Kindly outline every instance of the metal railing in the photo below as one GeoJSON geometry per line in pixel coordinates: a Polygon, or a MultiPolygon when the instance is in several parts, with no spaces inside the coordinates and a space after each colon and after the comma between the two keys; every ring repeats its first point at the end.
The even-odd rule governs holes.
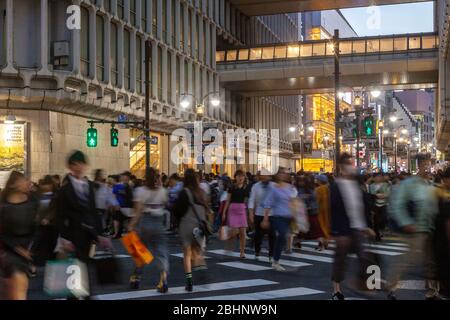
{"type": "MultiPolygon", "coordinates": [[[[239,62],[257,62],[275,60],[297,59],[315,57],[329,57],[334,56],[334,47],[332,39],[326,40],[316,40],[282,44],[263,45],[256,47],[234,48],[216,52],[216,63],[239,62]]],[[[423,33],[419,34],[408,34],[391,36],[339,39],[340,56],[399,53],[411,51],[431,50],[435,50],[439,48],[439,38],[437,33],[423,33]]]]}

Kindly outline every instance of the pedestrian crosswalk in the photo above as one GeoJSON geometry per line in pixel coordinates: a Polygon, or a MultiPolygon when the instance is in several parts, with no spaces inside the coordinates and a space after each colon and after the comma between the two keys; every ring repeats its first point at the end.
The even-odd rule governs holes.
{"type": "Polygon", "coordinates": [[[276,290],[248,293],[239,294],[231,295],[225,295],[211,296],[198,298],[188,299],[191,300],[269,300],[286,298],[293,297],[299,297],[307,295],[311,295],[325,293],[321,291],[303,287],[299,287],[297,288],[292,288],[276,290]]]}
{"type": "Polygon", "coordinates": [[[100,300],[116,300],[139,299],[163,296],[186,294],[191,294],[217,291],[235,289],[249,288],[261,286],[275,285],[279,283],[277,282],[261,279],[252,279],[248,280],[231,281],[211,283],[207,284],[194,286],[194,290],[191,292],[186,292],[184,286],[170,288],[167,293],[160,293],[153,289],[145,290],[122,292],[98,295],[93,297],[93,299],[100,300]]]}

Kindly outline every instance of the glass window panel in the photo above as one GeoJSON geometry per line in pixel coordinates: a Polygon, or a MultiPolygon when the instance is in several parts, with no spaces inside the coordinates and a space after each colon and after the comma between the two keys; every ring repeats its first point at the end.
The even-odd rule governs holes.
{"type": "Polygon", "coordinates": [[[90,44],[89,40],[90,28],[89,11],[85,7],[81,7],[81,25],[82,27],[80,33],[80,41],[81,45],[80,46],[81,73],[84,77],[89,75],[89,66],[90,62],[89,60],[90,44]]]}
{"type": "Polygon", "coordinates": [[[216,54],[216,62],[221,62],[225,60],[225,51],[217,51],[216,54]]]}
{"type": "Polygon", "coordinates": [[[339,43],[340,54],[342,55],[351,54],[352,52],[352,42],[350,41],[344,41],[339,43]]]}
{"type": "Polygon", "coordinates": [[[393,47],[394,43],[392,38],[388,39],[380,39],[380,51],[383,52],[389,52],[393,51],[393,47]]]}
{"type": "Polygon", "coordinates": [[[286,52],[287,48],[286,46],[282,46],[280,47],[275,47],[275,52],[274,54],[275,58],[279,59],[283,59],[286,58],[286,52]]]}
{"type": "Polygon", "coordinates": [[[325,50],[326,44],[324,43],[314,43],[313,46],[313,55],[316,56],[324,56],[325,54],[325,50]]]}
{"type": "Polygon", "coordinates": [[[260,48],[253,48],[255,49],[250,49],[250,60],[257,60],[261,59],[262,49],[260,48]]]}
{"type": "Polygon", "coordinates": [[[360,40],[358,41],[353,41],[352,53],[354,54],[358,54],[365,53],[365,46],[366,44],[364,40],[360,40]]]}
{"type": "Polygon", "coordinates": [[[96,17],[96,44],[97,48],[96,53],[96,68],[97,76],[98,80],[103,81],[104,79],[104,21],[102,17],[98,15],[96,17]]]}
{"type": "Polygon", "coordinates": [[[420,49],[420,44],[421,38],[419,37],[410,37],[409,40],[409,49],[420,49]]]}
{"type": "Polygon", "coordinates": [[[237,57],[237,50],[231,50],[227,51],[227,61],[235,61],[237,57]]]}
{"type": "Polygon", "coordinates": [[[429,49],[436,48],[436,37],[434,36],[425,36],[423,37],[422,38],[422,49],[429,49]]]}
{"type": "Polygon", "coordinates": [[[111,38],[110,56],[111,74],[111,81],[113,85],[117,85],[118,75],[118,62],[117,55],[118,51],[117,38],[118,34],[117,29],[117,25],[113,23],[111,26],[110,36],[111,38]]]}
{"type": "Polygon", "coordinates": [[[407,49],[407,38],[395,38],[394,41],[394,51],[406,51],[407,49]]]}
{"type": "Polygon", "coordinates": [[[334,44],[330,42],[331,43],[327,43],[326,46],[326,55],[334,55],[334,44]]]}
{"type": "Polygon", "coordinates": [[[373,40],[367,40],[367,52],[373,53],[374,52],[379,52],[380,44],[380,43],[379,39],[375,39],[373,40]]]}
{"type": "Polygon", "coordinates": [[[263,59],[273,59],[274,55],[274,47],[265,47],[264,49],[263,47],[262,58],[263,59]]]}
{"type": "Polygon", "coordinates": [[[240,49],[239,51],[239,55],[238,59],[241,60],[248,60],[249,58],[249,49],[240,49]]]}
{"type": "Polygon", "coordinates": [[[312,56],[312,44],[304,44],[300,46],[300,56],[303,57],[307,57],[312,56]]]}
{"type": "Polygon", "coordinates": [[[287,48],[287,57],[290,58],[294,58],[299,57],[300,52],[300,48],[299,45],[289,45],[287,48]]]}

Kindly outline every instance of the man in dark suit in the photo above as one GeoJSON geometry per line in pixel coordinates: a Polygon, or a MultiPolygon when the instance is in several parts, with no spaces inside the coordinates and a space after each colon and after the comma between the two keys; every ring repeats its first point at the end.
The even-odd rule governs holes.
{"type": "Polygon", "coordinates": [[[86,263],[90,263],[90,251],[93,245],[96,244],[104,248],[111,248],[111,240],[101,236],[102,230],[101,216],[96,213],[96,209],[94,189],[94,184],[85,177],[85,173],[87,168],[87,161],[85,155],[80,151],[74,151],[68,158],[67,165],[70,172],[64,179],[62,185],[57,194],[57,220],[59,235],[57,250],[60,256],[64,256],[69,253],[73,253],[76,258],[86,263]]]}
{"type": "Polygon", "coordinates": [[[345,300],[340,284],[344,280],[345,274],[345,264],[347,255],[352,251],[356,253],[360,264],[361,272],[365,261],[364,246],[365,240],[367,236],[374,236],[374,232],[369,227],[370,206],[367,196],[358,183],[357,178],[358,173],[356,168],[353,164],[353,160],[351,155],[345,153],[340,156],[338,163],[340,170],[340,175],[330,187],[331,213],[331,231],[336,243],[332,275],[333,286],[334,290],[332,300],[345,300]]]}

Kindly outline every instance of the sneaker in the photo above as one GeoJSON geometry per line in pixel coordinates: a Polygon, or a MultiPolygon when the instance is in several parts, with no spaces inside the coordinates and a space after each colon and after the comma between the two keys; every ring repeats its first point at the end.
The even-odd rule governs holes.
{"type": "Polygon", "coordinates": [[[282,272],[287,270],[279,264],[280,263],[275,262],[273,263],[272,264],[272,268],[276,271],[282,272]]]}
{"type": "Polygon", "coordinates": [[[158,284],[157,289],[156,287],[157,292],[162,293],[167,293],[168,291],[168,285],[166,281],[162,281],[158,284]]]}
{"type": "Polygon", "coordinates": [[[337,292],[333,294],[331,300],[345,300],[345,296],[340,292],[337,292]]]}
{"type": "Polygon", "coordinates": [[[185,288],[186,291],[191,292],[193,291],[193,283],[191,282],[187,282],[185,288]]]}

